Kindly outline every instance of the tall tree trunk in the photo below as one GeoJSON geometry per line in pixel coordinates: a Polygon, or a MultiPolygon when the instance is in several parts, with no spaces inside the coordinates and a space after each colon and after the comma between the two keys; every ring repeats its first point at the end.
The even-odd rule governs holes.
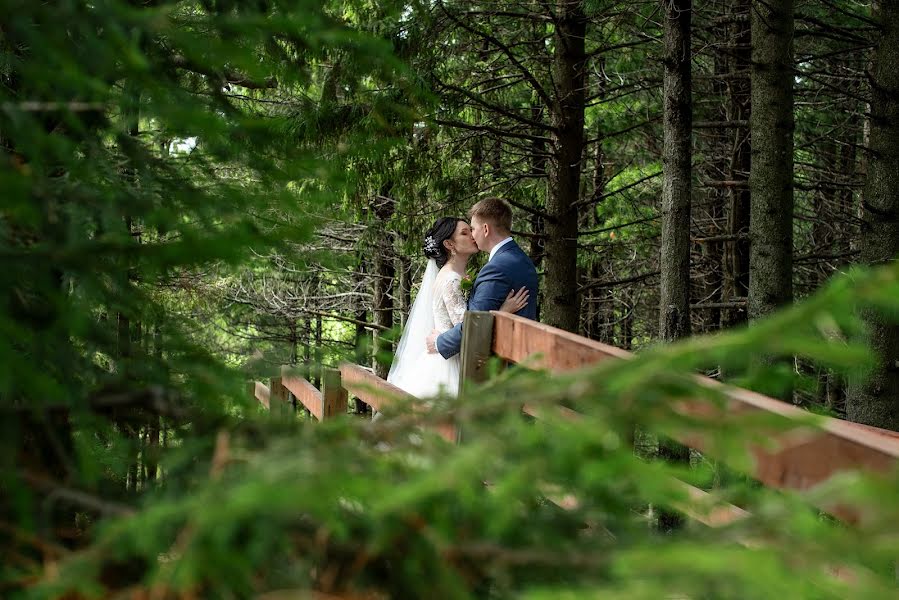
{"type": "MultiPolygon", "coordinates": [[[[365,365],[371,352],[370,333],[364,324],[369,322],[369,311],[366,303],[360,303],[357,311],[354,316],[356,321],[355,332],[355,341],[356,345],[354,353],[354,362],[359,365],[365,365]]],[[[358,275],[360,279],[364,281],[366,276],[370,269],[366,261],[366,256],[360,252],[358,255],[358,275]]],[[[370,411],[369,407],[359,399],[353,399],[353,405],[355,414],[364,414],[370,411]]]]}
{"type": "Polygon", "coordinates": [[[399,321],[399,325],[404,328],[410,312],[412,302],[411,298],[412,284],[412,262],[409,257],[401,253],[396,259],[397,283],[398,288],[396,296],[399,302],[398,311],[399,321]]]}
{"type": "MultiPolygon", "coordinates": [[[[531,233],[535,235],[530,239],[529,250],[529,256],[538,269],[543,259],[546,244],[545,229],[545,220],[539,212],[535,212],[530,215],[530,225],[531,233]]],[[[535,181],[546,181],[546,143],[538,137],[541,132],[534,132],[539,135],[531,142],[530,172],[535,181]]],[[[531,120],[539,122],[543,120],[544,107],[534,91],[532,95],[531,120]]]]}
{"type": "Polygon", "coordinates": [[[751,15],[752,41],[752,104],[751,127],[752,143],[750,231],[751,243],[750,258],[749,319],[757,320],[792,301],[792,243],[793,183],[793,39],[793,0],[759,0],[753,3],[751,15]]]}
{"type": "Polygon", "coordinates": [[[313,367],[316,373],[316,387],[321,389],[323,373],[323,320],[322,315],[317,315],[315,319],[314,348],[313,367]]]}
{"type": "MultiPolygon", "coordinates": [[[[701,251],[704,272],[702,277],[699,297],[712,304],[722,302],[724,284],[723,241],[710,241],[702,244],[701,251]]],[[[713,48],[713,78],[711,84],[711,93],[717,101],[712,113],[714,121],[725,123],[728,119],[729,82],[727,76],[731,61],[729,52],[722,43],[713,48]]],[[[730,171],[731,158],[729,141],[734,132],[729,126],[712,129],[710,146],[711,160],[700,167],[712,175],[703,179],[729,179],[726,174],[730,171]]],[[[710,225],[708,231],[711,236],[721,236],[725,231],[724,225],[727,212],[728,189],[712,185],[705,190],[705,200],[709,209],[704,213],[710,225]]],[[[723,310],[717,307],[705,309],[701,323],[703,333],[721,329],[723,310]]],[[[712,37],[723,42],[728,39],[730,24],[725,21],[712,26],[712,37]]],[[[728,3],[719,3],[714,4],[719,10],[728,3]]]]}
{"type": "Polygon", "coordinates": [[[577,245],[578,223],[577,203],[580,190],[581,164],[584,142],[585,84],[585,39],[587,22],[582,0],[558,0],[556,4],[554,74],[557,93],[551,108],[553,128],[553,158],[550,162],[547,211],[550,216],[546,225],[546,272],[544,284],[546,304],[542,317],[548,324],[570,331],[577,331],[579,324],[579,306],[577,290],[577,245]]]}
{"type": "MultiPolygon", "coordinates": [[[[603,340],[602,334],[605,329],[609,290],[600,288],[589,288],[584,304],[585,315],[583,335],[591,339],[603,340]]],[[[589,217],[587,221],[587,227],[594,228],[598,225],[596,202],[602,197],[607,181],[605,173],[605,157],[601,121],[597,119],[596,128],[596,140],[594,150],[594,160],[592,182],[592,197],[594,201],[589,204],[589,217]]],[[[589,257],[588,281],[597,281],[600,276],[600,262],[602,258],[593,251],[589,257]]],[[[606,86],[604,76],[599,76],[597,98],[604,98],[606,86]]],[[[600,58],[599,72],[604,73],[604,59],[600,58]]]]}
{"type": "MultiPolygon", "coordinates": [[[[389,372],[392,343],[381,334],[393,327],[393,315],[394,311],[392,291],[395,272],[392,239],[389,235],[382,235],[379,239],[378,248],[375,254],[375,278],[373,303],[374,323],[380,326],[374,334],[373,355],[372,364],[375,374],[385,380],[389,372]]],[[[390,191],[388,186],[374,201],[374,211],[381,225],[381,231],[387,231],[386,225],[395,210],[395,203],[389,195],[390,191]]]]}
{"type": "Polygon", "coordinates": [[[315,373],[313,359],[313,346],[314,342],[313,335],[313,317],[309,316],[303,320],[304,329],[302,334],[303,344],[303,362],[305,375],[307,379],[315,379],[315,373]]]}
{"type": "Polygon", "coordinates": [[[665,45],[663,91],[663,181],[661,209],[660,303],[660,334],[663,341],[673,341],[690,335],[690,235],[692,136],[691,63],[690,35],[691,19],[691,0],[662,0],[665,12],[664,41],[665,45]]]}
{"type": "MultiPolygon", "coordinates": [[[[155,415],[151,415],[147,428],[147,455],[144,461],[145,474],[144,479],[152,484],[157,479],[158,469],[158,460],[160,452],[160,435],[161,429],[160,425],[161,417],[155,415]]],[[[158,365],[162,363],[162,336],[160,324],[156,322],[153,329],[153,355],[158,365]]]]}
{"type": "Polygon", "coordinates": [[[288,360],[291,366],[295,366],[299,364],[299,338],[298,319],[294,318],[288,318],[288,335],[290,355],[288,360]]]}
{"type": "MultiPolygon", "coordinates": [[[[860,242],[861,260],[865,263],[874,265],[896,260],[899,255],[899,155],[899,4],[891,0],[875,4],[875,13],[880,23],[881,33],[876,46],[870,80],[872,91],[870,108],[871,120],[868,172],[863,199],[863,230],[860,242]]],[[[863,315],[869,329],[870,343],[877,357],[877,365],[865,379],[852,379],[847,400],[847,417],[853,421],[899,431],[899,326],[873,311],[866,311],[863,315]]]]}
{"type": "Polygon", "coordinates": [[[376,258],[376,273],[374,303],[374,323],[380,326],[374,335],[374,357],[373,366],[376,374],[386,380],[390,366],[390,360],[389,356],[392,352],[392,343],[381,334],[393,327],[393,299],[391,293],[394,274],[394,268],[392,256],[383,254],[391,251],[384,247],[376,258]]]}
{"type": "MultiPolygon", "coordinates": [[[[692,161],[691,36],[692,0],[662,0],[664,10],[663,141],[662,161],[663,171],[660,273],[660,336],[663,341],[673,341],[690,336],[690,232],[692,161]]],[[[672,462],[688,463],[690,454],[687,447],[668,440],[661,440],[658,454],[672,462]]],[[[659,512],[658,525],[661,531],[670,531],[681,526],[683,519],[679,514],[666,509],[659,512]]]]}
{"type": "MultiPolygon", "coordinates": [[[[728,171],[728,189],[727,233],[730,238],[724,245],[723,281],[722,300],[728,302],[748,296],[750,271],[750,243],[749,239],[750,221],[750,193],[748,181],[751,167],[751,143],[749,126],[733,127],[731,162],[728,171]]],[[[751,39],[750,15],[752,0],[732,0],[733,7],[729,48],[732,57],[730,63],[728,120],[739,123],[749,121],[751,117],[751,88],[749,74],[751,62],[751,39]]],[[[747,319],[746,308],[724,309],[721,325],[724,329],[745,323],[747,319]]]]}
{"type": "MultiPolygon", "coordinates": [[[[129,441],[130,462],[125,477],[125,489],[135,494],[139,491],[139,476],[142,470],[140,463],[142,452],[141,427],[145,420],[149,426],[149,417],[135,408],[115,411],[115,420],[124,437],[129,441]]],[[[140,322],[132,323],[127,313],[118,313],[118,354],[117,368],[120,376],[127,380],[132,378],[135,347],[131,344],[136,344],[137,354],[140,355],[140,322]]],[[[124,157],[131,157],[135,153],[128,147],[138,143],[140,119],[140,105],[141,93],[135,82],[130,80],[125,82],[124,103],[122,110],[123,123],[127,137],[120,140],[120,151],[124,157]]],[[[127,162],[122,172],[122,179],[127,187],[138,187],[138,178],[136,169],[127,162]]],[[[126,234],[133,243],[135,237],[135,226],[133,218],[126,214],[124,225],[126,234]]],[[[129,286],[137,279],[133,269],[129,264],[123,276],[129,286]]]]}

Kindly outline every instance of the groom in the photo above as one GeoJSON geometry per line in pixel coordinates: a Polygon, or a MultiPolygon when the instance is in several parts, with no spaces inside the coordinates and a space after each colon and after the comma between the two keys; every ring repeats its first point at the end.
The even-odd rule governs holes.
{"type": "MultiPolygon", "coordinates": [[[[476,203],[469,212],[472,235],[480,251],[489,252],[489,260],[476,277],[468,304],[468,311],[490,311],[499,309],[511,290],[517,291],[526,286],[529,292],[528,303],[518,314],[530,319],[536,319],[538,282],[535,265],[511,237],[512,212],[506,201],[491,196],[476,203]]],[[[438,336],[436,330],[428,337],[426,343],[430,353],[439,352],[446,360],[460,352],[462,337],[462,323],[438,336]]]]}

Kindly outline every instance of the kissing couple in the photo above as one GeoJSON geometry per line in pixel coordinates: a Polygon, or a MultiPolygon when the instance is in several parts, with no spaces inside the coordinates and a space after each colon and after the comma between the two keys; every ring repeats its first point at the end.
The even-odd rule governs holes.
{"type": "Polygon", "coordinates": [[[457,396],[459,387],[460,363],[459,355],[462,339],[462,323],[466,310],[479,311],[498,310],[536,319],[538,282],[536,270],[532,261],[511,237],[512,211],[508,204],[500,198],[490,197],[477,202],[469,211],[470,223],[459,217],[439,217],[424,237],[423,252],[428,261],[421,285],[406,322],[387,381],[419,399],[442,394],[457,396]],[[488,263],[478,272],[467,303],[460,283],[466,275],[467,262],[479,251],[490,253],[488,263]]]}

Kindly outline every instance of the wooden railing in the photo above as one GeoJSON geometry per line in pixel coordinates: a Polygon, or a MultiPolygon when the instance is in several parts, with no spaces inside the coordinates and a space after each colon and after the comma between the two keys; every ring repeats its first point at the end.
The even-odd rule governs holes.
{"type": "Polygon", "coordinates": [[[270,387],[258,381],[254,382],[251,388],[254,396],[266,409],[282,411],[288,407],[289,393],[293,395],[299,405],[318,421],[329,419],[346,414],[350,393],[376,410],[382,410],[388,401],[399,399],[415,400],[412,396],[373,374],[369,369],[350,363],[342,363],[339,369],[322,369],[322,391],[317,388],[292,368],[286,365],[281,367],[281,376],[272,378],[270,387]]]}
{"type": "MultiPolygon", "coordinates": [[[[713,388],[727,399],[726,412],[735,415],[763,412],[793,421],[796,426],[776,434],[763,445],[753,445],[747,448],[754,460],[750,475],[771,488],[808,491],[840,473],[852,471],[871,473],[895,470],[899,461],[899,433],[821,416],[812,427],[809,413],[789,404],[746,390],[725,385],[706,377],[694,376],[699,385],[713,388]]],[[[482,381],[487,357],[496,356],[512,363],[527,363],[556,373],[574,370],[606,360],[633,358],[631,353],[529,320],[504,313],[467,313],[463,341],[470,340],[471,345],[463,352],[463,378],[469,381],[482,381]]],[[[819,507],[848,522],[860,521],[864,513],[856,507],[820,500],[819,507]]],[[[711,405],[706,401],[678,401],[676,408],[686,414],[707,416],[711,405]]],[[[708,437],[692,435],[677,440],[687,445],[714,455],[714,446],[708,437]]]]}
{"type": "MultiPolygon", "coordinates": [[[[895,470],[899,461],[899,433],[856,424],[833,418],[821,417],[811,426],[809,413],[786,403],[746,390],[725,385],[705,377],[695,376],[696,382],[715,391],[726,399],[725,414],[735,416],[763,413],[780,417],[788,423],[763,444],[751,444],[746,449],[754,459],[749,475],[771,488],[808,491],[838,474],[851,471],[879,473],[895,470]]],[[[470,312],[465,315],[461,361],[462,388],[486,379],[489,359],[496,356],[504,361],[547,370],[552,373],[570,372],[607,360],[625,360],[633,357],[630,352],[507,313],[470,312]]],[[[256,381],[253,394],[264,405],[278,411],[287,406],[288,391],[319,421],[345,413],[349,393],[378,410],[383,410],[390,401],[401,399],[414,402],[416,399],[358,365],[343,363],[338,370],[324,370],[322,391],[284,366],[279,377],[273,378],[271,389],[256,381]]],[[[712,526],[722,525],[747,516],[743,509],[724,503],[717,503],[714,510],[698,512],[685,505],[682,510],[702,522],[712,526]]],[[[850,523],[862,520],[865,512],[858,507],[836,503],[811,494],[818,507],[850,523]]],[[[659,432],[671,433],[678,441],[714,456],[716,448],[707,435],[659,432]]],[[[703,400],[678,400],[675,409],[685,414],[709,416],[710,403],[703,400]]],[[[690,498],[697,501],[708,499],[708,493],[683,483],[690,498]]],[[[449,425],[439,428],[439,433],[449,440],[456,440],[456,431],[449,425]]],[[[558,407],[570,419],[581,418],[577,412],[558,407]]],[[[525,404],[524,411],[539,418],[540,411],[525,404]]]]}

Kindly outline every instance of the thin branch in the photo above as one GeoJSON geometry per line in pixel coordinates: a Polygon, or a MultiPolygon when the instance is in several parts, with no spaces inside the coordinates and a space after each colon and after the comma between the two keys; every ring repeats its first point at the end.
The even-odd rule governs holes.
{"type": "Polygon", "coordinates": [[[596,289],[614,287],[627,284],[639,282],[652,277],[659,275],[661,271],[653,271],[651,272],[645,273],[622,279],[611,281],[596,281],[583,285],[578,288],[578,293],[582,293],[589,290],[596,289]]]}
{"type": "Polygon", "coordinates": [[[108,501],[84,491],[68,487],[50,479],[28,472],[19,472],[20,476],[24,481],[38,490],[48,494],[44,502],[48,503],[56,499],[64,500],[95,511],[103,515],[128,516],[135,514],[135,510],[129,506],[108,501]]]}
{"type": "Polygon", "coordinates": [[[496,105],[484,99],[479,95],[473,93],[461,87],[440,81],[437,83],[443,87],[461,94],[473,101],[488,109],[503,115],[520,123],[526,125],[548,132],[555,132],[556,128],[541,122],[530,119],[517,114],[501,106],[496,105]]]}
{"type": "Polygon", "coordinates": [[[644,223],[656,220],[660,218],[660,215],[654,215],[649,217],[614,226],[585,231],[581,231],[578,235],[588,235],[621,229],[632,225],[644,223]]]}
{"type": "Polygon", "coordinates": [[[475,131],[486,131],[500,136],[548,143],[552,141],[550,138],[541,136],[505,131],[495,127],[487,125],[473,125],[459,121],[439,119],[435,119],[435,124],[475,131]]]}
{"type": "Polygon", "coordinates": [[[221,78],[227,83],[240,86],[249,89],[267,89],[279,87],[277,81],[274,77],[269,77],[262,81],[254,80],[241,73],[226,69],[221,72],[217,72],[211,68],[194,63],[182,55],[176,54],[170,57],[169,61],[174,67],[179,68],[210,77],[221,78]]]}
{"type": "Polygon", "coordinates": [[[573,206],[579,207],[603,201],[607,198],[625,191],[649,180],[658,177],[662,175],[662,171],[660,171],[646,176],[634,182],[598,196],[594,196],[590,198],[573,203],[573,206]]]}
{"type": "Polygon", "coordinates": [[[462,28],[486,40],[500,49],[512,63],[522,74],[542,100],[546,106],[553,106],[552,100],[532,73],[515,57],[510,48],[493,36],[468,25],[451,13],[446,7],[442,1],[438,2],[441,9],[448,18],[462,28]]]}

